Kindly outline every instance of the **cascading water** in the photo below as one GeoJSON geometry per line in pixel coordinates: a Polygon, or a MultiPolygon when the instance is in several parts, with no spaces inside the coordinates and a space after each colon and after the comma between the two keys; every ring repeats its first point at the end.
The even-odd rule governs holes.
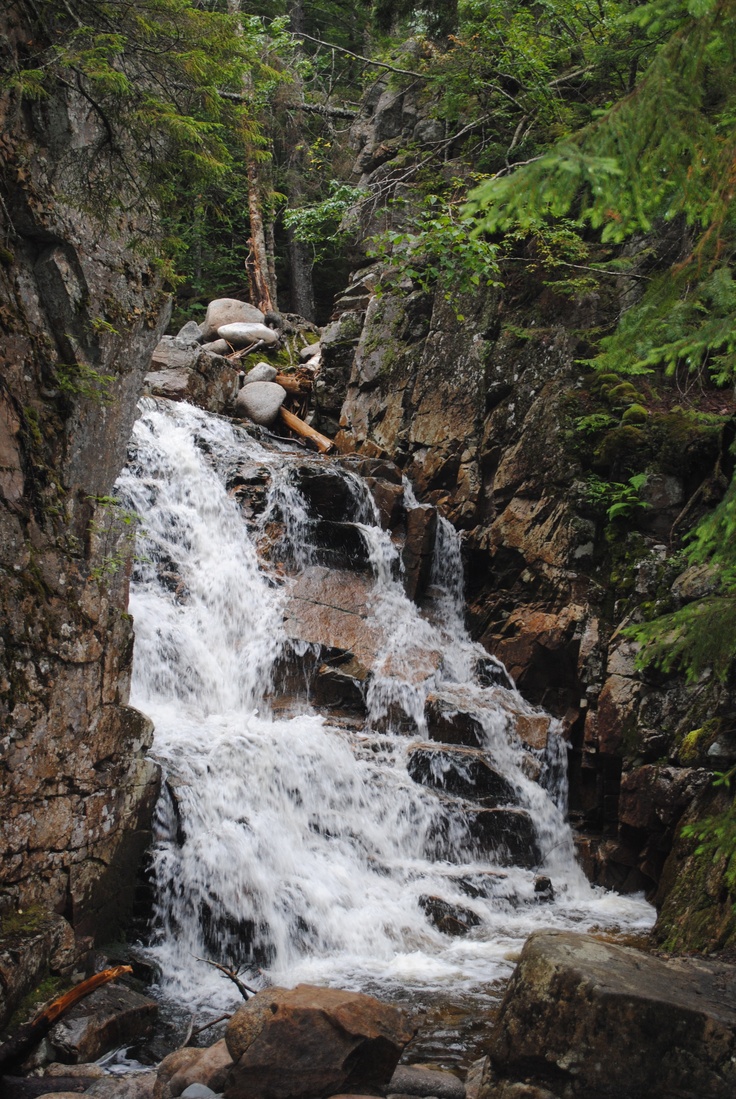
{"type": "Polygon", "coordinates": [[[545,751],[524,750],[514,731],[514,721],[541,718],[514,690],[501,666],[467,637],[462,624],[459,550],[455,532],[441,520],[425,614],[403,594],[399,556],[361,480],[336,468],[351,501],[349,518],[360,532],[374,577],[364,620],[377,640],[363,721],[324,718],[305,700],[280,713],[268,700],[277,663],[285,653],[310,649],[288,640],[283,623],[294,573],[313,565],[317,524],[290,471],[305,454],[264,447],[239,426],[187,406],[146,400],[132,439],[130,461],[118,484],[119,495],[143,520],[130,602],[135,624],[133,704],[151,716],[156,726],[155,754],[167,780],[158,812],[154,867],[158,895],[156,944],[165,996],[212,1008],[231,1001],[231,987],[200,959],[252,964],[251,982],[293,985],[302,980],[362,988],[480,990],[509,972],[508,954],[537,926],[636,928],[651,924],[650,906],[592,889],[575,863],[571,835],[564,819],[564,745],[552,726],[545,751]],[[478,751],[449,757],[427,745],[426,703],[431,691],[451,717],[454,709],[472,713],[483,753],[503,791],[500,811],[453,797],[450,779],[465,788],[474,780],[478,751]],[[269,486],[260,515],[248,523],[228,483],[244,467],[265,471],[269,486]],[[520,866],[507,856],[512,836],[485,847],[477,837],[490,819],[523,823],[531,817],[534,832],[520,866]],[[470,915],[471,930],[460,939],[446,935],[427,914],[438,901],[470,915]],[[272,538],[278,523],[285,570],[259,562],[255,540],[272,538]],[[550,879],[554,898],[539,904],[539,873],[550,879]],[[412,732],[402,734],[396,712],[408,721],[412,732]]]}

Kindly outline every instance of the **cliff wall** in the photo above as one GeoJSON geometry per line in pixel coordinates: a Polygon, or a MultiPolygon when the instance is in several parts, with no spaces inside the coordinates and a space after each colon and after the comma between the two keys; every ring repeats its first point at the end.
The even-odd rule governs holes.
{"type": "MultiPolygon", "coordinates": [[[[147,837],[149,814],[156,787],[155,767],[144,758],[152,736],[149,721],[127,705],[132,651],[132,630],[126,607],[131,524],[108,497],[122,465],[144,373],[167,317],[167,304],[151,262],[130,246],[143,226],[104,200],[108,133],[87,100],[71,87],[34,102],[7,92],[0,97],[0,622],[0,852],[0,1021],[53,957],[56,967],[72,963],[85,936],[111,937],[130,906],[136,867],[147,837]]],[[[29,31],[9,14],[0,17],[0,43],[9,73],[29,31]]]]}

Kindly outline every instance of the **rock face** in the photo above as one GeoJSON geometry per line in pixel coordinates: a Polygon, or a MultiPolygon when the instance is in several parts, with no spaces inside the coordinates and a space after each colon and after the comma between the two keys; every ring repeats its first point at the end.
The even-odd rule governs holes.
{"type": "MultiPolygon", "coordinates": [[[[527,941],[503,1002],[490,1047],[493,1067],[507,1081],[522,1081],[547,1088],[555,1096],[586,1099],[687,1099],[727,1099],[736,1092],[736,970],[731,966],[705,959],[663,961],[632,949],[567,932],[537,932],[527,941]]],[[[486,1098],[504,1094],[498,1082],[483,1092],[486,1098]]]]}
{"type": "Polygon", "coordinates": [[[273,988],[259,993],[239,1009],[228,1024],[226,1042],[234,1062],[225,1091],[226,1099],[303,1099],[340,1094],[383,1094],[391,1078],[404,1047],[413,1035],[406,1013],[362,994],[301,985],[292,990],[273,988]]]}
{"type": "MultiPolygon", "coordinates": [[[[0,170],[4,199],[0,207],[0,233],[9,246],[0,265],[0,373],[4,381],[0,393],[0,728],[0,912],[39,905],[61,912],[84,935],[103,927],[111,936],[128,909],[137,862],[148,840],[149,813],[155,793],[156,771],[145,756],[151,740],[151,724],[127,706],[132,644],[131,622],[126,612],[129,530],[108,496],[122,465],[145,370],[167,318],[167,303],[152,265],[124,243],[145,228],[121,217],[114,238],[91,214],[78,212],[64,198],[83,184],[74,176],[77,152],[96,148],[105,135],[90,103],[69,88],[36,106],[18,103],[10,92],[0,95],[0,170]]],[[[0,29],[10,49],[32,35],[17,13],[0,16],[0,29]]]]}

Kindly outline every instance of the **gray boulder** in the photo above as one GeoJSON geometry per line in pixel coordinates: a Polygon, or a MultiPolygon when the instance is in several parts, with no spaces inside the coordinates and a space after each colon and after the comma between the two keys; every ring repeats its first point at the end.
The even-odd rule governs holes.
{"type": "Polygon", "coordinates": [[[286,392],[283,387],[273,382],[265,381],[256,381],[242,387],[237,396],[235,410],[236,415],[246,417],[255,423],[265,426],[269,426],[274,423],[278,416],[279,411],[286,397],[286,392]]]}
{"type": "MultiPolygon", "coordinates": [[[[622,945],[602,942],[590,936],[560,931],[541,931],[528,938],[502,1004],[489,1049],[494,1068],[505,1085],[517,1080],[549,1089],[554,1095],[580,1099],[729,1099],[736,1095],[736,967],[708,959],[696,958],[664,960],[622,945]]],[[[487,1098],[508,1092],[490,1089],[487,1098]]]]}
{"type": "Polygon", "coordinates": [[[243,384],[246,385],[258,382],[273,382],[277,376],[278,371],[270,364],[263,362],[259,362],[252,368],[246,376],[243,384]]]}
{"type": "Polygon", "coordinates": [[[235,347],[244,347],[259,340],[270,346],[278,342],[280,333],[261,323],[226,323],[218,328],[217,335],[235,347]]]}
{"type": "Polygon", "coordinates": [[[202,343],[202,332],[200,326],[195,321],[190,320],[182,327],[174,338],[175,342],[178,347],[185,348],[198,345],[202,343]]]}
{"type": "Polygon", "coordinates": [[[216,299],[209,303],[204,321],[201,327],[204,342],[216,339],[218,328],[225,324],[236,323],[263,323],[264,315],[261,310],[249,303],[234,299],[225,298],[216,299]]]}

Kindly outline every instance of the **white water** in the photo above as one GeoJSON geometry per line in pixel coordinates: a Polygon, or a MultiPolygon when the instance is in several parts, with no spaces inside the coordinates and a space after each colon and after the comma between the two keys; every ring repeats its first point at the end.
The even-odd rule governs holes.
{"type": "Polygon", "coordinates": [[[266,700],[275,659],[286,644],[281,624],[289,579],[264,572],[239,506],[224,486],[229,473],[245,461],[267,467],[273,480],[260,529],[280,512],[286,515],[287,556],[299,569],[312,561],[309,512],[289,477],[291,454],[266,450],[239,427],[185,405],[147,400],[135,429],[129,465],[119,481],[118,493],[142,518],[138,563],[130,595],[136,633],[132,703],[152,717],[156,726],[155,753],[169,784],[159,806],[155,858],[159,932],[154,952],[160,961],[164,994],[194,1004],[216,1007],[232,1002],[231,986],[202,960],[250,962],[249,984],[310,982],[354,987],[480,992],[510,971],[510,958],[528,934],[541,926],[632,930],[650,926],[653,912],[642,900],[623,898],[590,887],[574,860],[571,835],[558,806],[565,806],[564,747],[554,736],[544,764],[553,779],[549,793],[523,774],[524,757],[508,712],[536,713],[508,686],[482,687],[472,677],[487,654],[469,640],[462,625],[459,551],[453,529],[442,524],[433,574],[434,610],[424,619],[402,593],[395,548],[376,524],[363,484],[355,484],[356,506],[376,578],[370,611],[384,638],[367,698],[368,720],[363,727],[335,727],[304,703],[298,716],[271,716],[266,700]],[[413,782],[407,770],[407,747],[427,737],[423,711],[428,692],[437,691],[478,716],[484,730],[485,750],[534,819],[542,859],[539,868],[498,867],[477,854],[462,816],[452,815],[435,793],[413,782]],[[437,896],[475,912],[482,922],[464,938],[449,938],[427,921],[418,899],[423,895],[437,896]],[[397,704],[416,721],[417,735],[384,731],[397,704]],[[552,878],[555,901],[535,903],[534,870],[552,878]],[[433,859],[438,834],[452,858],[433,859]],[[416,655],[435,654],[418,676],[416,655]]]}

